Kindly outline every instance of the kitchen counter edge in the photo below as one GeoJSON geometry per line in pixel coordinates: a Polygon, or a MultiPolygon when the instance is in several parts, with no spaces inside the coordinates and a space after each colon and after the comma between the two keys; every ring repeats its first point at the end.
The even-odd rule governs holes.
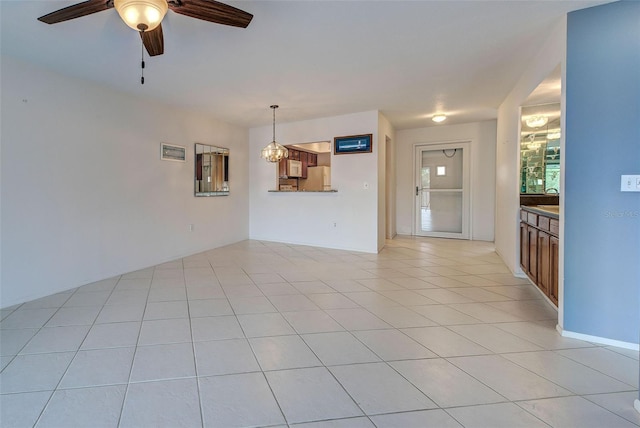
{"type": "Polygon", "coordinates": [[[522,204],[521,209],[546,216],[551,218],[558,219],[559,219],[559,213],[554,212],[537,206],[527,206],[523,205],[522,204]]]}

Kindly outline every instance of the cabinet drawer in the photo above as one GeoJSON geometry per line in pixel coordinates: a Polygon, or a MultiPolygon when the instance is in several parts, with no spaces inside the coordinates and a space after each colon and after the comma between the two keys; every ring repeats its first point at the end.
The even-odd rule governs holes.
{"type": "Polygon", "coordinates": [[[543,230],[548,231],[550,230],[550,218],[542,216],[539,216],[538,219],[538,227],[543,230]]]}
{"type": "Polygon", "coordinates": [[[559,235],[559,220],[554,219],[550,219],[550,229],[549,229],[552,234],[559,235]]]}
{"type": "Polygon", "coordinates": [[[531,224],[529,225],[537,226],[538,215],[528,212],[527,215],[527,223],[531,224]]]}

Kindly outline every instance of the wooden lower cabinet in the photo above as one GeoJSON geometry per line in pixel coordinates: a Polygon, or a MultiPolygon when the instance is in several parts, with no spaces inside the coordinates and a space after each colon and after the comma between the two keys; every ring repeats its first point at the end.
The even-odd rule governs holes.
{"type": "Polygon", "coordinates": [[[524,272],[528,274],[529,270],[529,235],[528,231],[529,227],[525,222],[520,222],[520,265],[524,272]]]}
{"type": "Polygon", "coordinates": [[[520,229],[520,263],[523,270],[542,292],[557,306],[558,302],[558,277],[559,255],[559,241],[556,235],[558,228],[558,220],[538,214],[528,213],[523,209],[521,216],[520,229]]]}
{"type": "Polygon", "coordinates": [[[522,221],[520,224],[520,236],[521,240],[520,253],[520,261],[523,271],[535,282],[538,275],[538,257],[537,248],[538,232],[535,228],[531,227],[522,221]]]}
{"type": "Polygon", "coordinates": [[[558,303],[558,294],[559,272],[559,239],[554,236],[550,236],[550,271],[549,273],[550,277],[549,290],[548,296],[552,302],[554,302],[557,307],[558,303]]]}
{"type": "Polygon", "coordinates": [[[538,233],[537,229],[529,226],[527,232],[528,236],[529,250],[529,254],[528,269],[527,273],[535,283],[537,281],[538,273],[538,253],[537,249],[538,233]]]}
{"type": "Polygon", "coordinates": [[[537,235],[537,255],[540,262],[538,265],[537,276],[537,285],[545,295],[549,295],[550,269],[550,235],[545,232],[539,231],[537,235]]]}

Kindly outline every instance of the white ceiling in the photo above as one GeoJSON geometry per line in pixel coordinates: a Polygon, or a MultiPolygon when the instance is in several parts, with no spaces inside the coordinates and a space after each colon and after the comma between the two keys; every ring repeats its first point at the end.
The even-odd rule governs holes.
{"type": "Polygon", "coordinates": [[[526,119],[531,116],[547,116],[548,122],[546,129],[554,129],[560,127],[561,106],[561,67],[557,66],[531,93],[523,103],[523,107],[521,113],[521,131],[522,135],[528,135],[530,132],[538,130],[535,128],[531,128],[526,125],[526,119]]]}
{"type": "Polygon", "coordinates": [[[122,22],[114,9],[58,24],[48,25],[37,21],[37,17],[77,2],[73,1],[1,1],[0,5],[1,41],[2,54],[21,58],[68,75],[96,82],[124,92],[206,112],[221,120],[247,127],[271,124],[270,104],[279,103],[278,123],[379,109],[397,129],[433,126],[430,117],[438,111],[449,115],[448,124],[495,119],[497,108],[524,69],[551,26],[567,12],[607,2],[574,0],[568,1],[455,1],[231,1],[227,3],[253,14],[254,18],[248,28],[242,29],[213,24],[169,12],[163,22],[165,55],[146,59],[145,85],[139,84],[141,43],[139,36],[122,22]]]}

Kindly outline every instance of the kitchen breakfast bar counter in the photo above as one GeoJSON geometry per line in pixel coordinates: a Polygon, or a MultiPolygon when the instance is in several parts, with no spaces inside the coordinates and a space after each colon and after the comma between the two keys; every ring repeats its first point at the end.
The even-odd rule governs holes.
{"type": "Polygon", "coordinates": [[[337,193],[338,191],[334,189],[330,189],[332,190],[268,190],[268,192],[277,193],[337,193]]]}

